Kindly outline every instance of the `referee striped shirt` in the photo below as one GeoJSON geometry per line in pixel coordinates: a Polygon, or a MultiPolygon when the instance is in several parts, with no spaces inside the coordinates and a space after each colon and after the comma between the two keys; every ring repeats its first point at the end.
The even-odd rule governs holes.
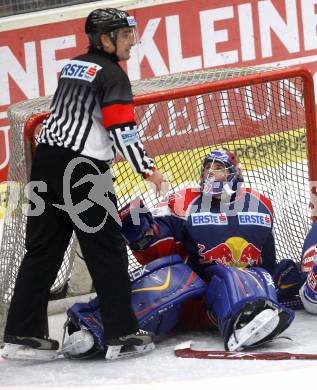
{"type": "Polygon", "coordinates": [[[116,56],[108,54],[100,50],[93,50],[70,61],[62,69],[57,89],[54,95],[51,106],[51,115],[44,123],[38,138],[39,143],[68,148],[82,155],[101,160],[113,160],[117,152],[130,163],[134,171],[146,177],[150,176],[155,170],[154,162],[147,154],[142,143],[139,138],[135,120],[133,100],[130,81],[125,73],[118,64],[116,56]]]}

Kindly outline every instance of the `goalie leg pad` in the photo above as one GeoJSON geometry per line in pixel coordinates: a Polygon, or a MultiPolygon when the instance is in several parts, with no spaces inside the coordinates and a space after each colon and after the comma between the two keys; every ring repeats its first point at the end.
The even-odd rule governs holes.
{"type": "MultiPolygon", "coordinates": [[[[191,268],[185,265],[179,255],[172,255],[156,260],[145,266],[138,269],[130,274],[132,295],[132,307],[137,317],[140,328],[160,335],[169,332],[177,323],[180,307],[185,302],[190,299],[202,297],[205,293],[206,283],[201,279],[197,275],[191,268]]],[[[73,305],[67,312],[68,316],[68,322],[67,326],[69,335],[82,329],[90,332],[94,339],[94,347],[84,353],[81,349],[81,357],[95,355],[98,351],[103,353],[105,346],[105,338],[100,311],[98,297],[88,303],[81,303],[73,305]]]]}
{"type": "MultiPolygon", "coordinates": [[[[227,342],[227,350],[232,351],[240,350],[247,347],[253,347],[259,344],[264,342],[263,340],[274,332],[278,326],[279,322],[278,310],[275,310],[270,308],[262,309],[259,314],[254,315],[254,318],[250,322],[244,323],[245,322],[240,323],[236,322],[233,327],[233,331],[227,342]],[[240,324],[238,329],[237,324],[240,324]]],[[[249,309],[248,307],[244,308],[244,312],[249,309]]]]}
{"type": "Polygon", "coordinates": [[[165,334],[174,328],[178,319],[180,306],[189,299],[198,298],[204,295],[206,284],[190,267],[183,263],[182,259],[177,255],[171,255],[154,261],[146,265],[148,272],[141,277],[132,282],[132,305],[138,320],[140,328],[158,334],[165,334]]]}
{"type": "Polygon", "coordinates": [[[277,302],[274,283],[269,273],[263,269],[258,267],[244,268],[231,267],[220,265],[211,265],[206,271],[211,280],[206,290],[206,301],[208,306],[216,317],[220,331],[224,338],[225,349],[229,349],[228,343],[230,339],[230,348],[240,348],[254,346],[274,338],[288,327],[294,318],[294,312],[284,307],[277,302]],[[244,331],[239,340],[237,336],[243,332],[236,332],[254,320],[253,324],[249,328],[249,342],[244,331]],[[261,312],[266,310],[265,314],[257,317],[261,312]]]}

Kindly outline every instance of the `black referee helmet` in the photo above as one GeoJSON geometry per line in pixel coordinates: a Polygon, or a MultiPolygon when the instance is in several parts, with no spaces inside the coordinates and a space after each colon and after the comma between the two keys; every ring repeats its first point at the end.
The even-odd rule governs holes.
{"type": "MultiPolygon", "coordinates": [[[[105,9],[97,9],[91,12],[88,16],[86,20],[85,27],[85,31],[88,36],[90,43],[90,47],[100,47],[100,35],[110,33],[118,29],[126,27],[136,28],[136,22],[133,16],[129,16],[128,12],[114,8],[107,8],[105,9]]],[[[110,34],[110,37],[115,45],[115,35],[110,34]]]]}

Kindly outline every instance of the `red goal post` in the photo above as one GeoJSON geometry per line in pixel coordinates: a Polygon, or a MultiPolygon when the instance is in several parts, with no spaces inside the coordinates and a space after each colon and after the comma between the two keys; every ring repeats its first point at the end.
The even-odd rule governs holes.
{"type": "MultiPolygon", "coordinates": [[[[159,171],[168,173],[171,183],[171,191],[197,183],[202,158],[214,147],[224,147],[236,151],[240,158],[246,183],[271,198],[275,213],[275,230],[278,259],[291,258],[299,263],[302,244],[316,210],[317,154],[317,141],[313,79],[306,67],[298,67],[276,69],[260,67],[215,69],[169,75],[138,81],[132,83],[140,136],[150,155],[154,157],[159,171]]],[[[11,129],[11,155],[9,165],[7,208],[0,251],[0,339],[8,305],[10,301],[18,267],[25,251],[24,246],[25,217],[22,212],[27,200],[23,190],[28,180],[32,159],[32,149],[35,144],[35,133],[48,114],[51,97],[43,97],[11,105],[8,113],[11,129]]],[[[136,196],[140,196],[151,209],[157,202],[156,197],[125,161],[117,160],[113,168],[117,180],[115,184],[120,206],[124,205],[136,196]]],[[[63,265],[53,288],[58,290],[66,283],[71,274],[76,247],[74,239],[66,253],[63,265]]],[[[130,269],[134,269],[139,265],[130,253],[130,269]]]]}
{"type": "MultiPolygon", "coordinates": [[[[251,75],[247,73],[243,76],[238,76],[226,79],[220,78],[216,81],[212,81],[209,83],[199,84],[182,87],[167,91],[164,94],[157,91],[153,93],[146,93],[135,97],[135,106],[143,106],[164,101],[168,95],[169,99],[180,99],[184,97],[189,97],[207,94],[211,92],[218,92],[260,84],[280,81],[300,77],[303,82],[303,89],[304,107],[306,122],[306,131],[308,143],[307,148],[308,165],[310,181],[316,181],[317,177],[317,165],[312,162],[317,162],[316,109],[316,105],[314,91],[314,81],[310,72],[305,66],[297,66],[290,68],[283,68],[276,70],[270,69],[267,73],[264,67],[264,73],[256,73],[251,75]]],[[[230,73],[230,68],[221,70],[224,73],[230,73]]],[[[233,72],[238,69],[232,69],[233,72]]]]}

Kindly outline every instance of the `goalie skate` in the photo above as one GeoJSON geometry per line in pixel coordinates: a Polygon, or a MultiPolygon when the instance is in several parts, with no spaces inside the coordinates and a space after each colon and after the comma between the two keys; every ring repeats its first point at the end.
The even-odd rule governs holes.
{"type": "Polygon", "coordinates": [[[108,360],[116,360],[116,359],[132,357],[137,355],[152,351],[155,347],[152,336],[148,332],[140,330],[133,334],[115,339],[109,340],[106,344],[106,348],[105,359],[108,360]]]}
{"type": "Polygon", "coordinates": [[[98,352],[94,348],[94,340],[92,334],[88,330],[82,329],[78,331],[71,334],[68,339],[64,342],[60,351],[58,355],[62,355],[65,357],[73,359],[89,356],[98,352]]]}
{"type": "Polygon", "coordinates": [[[248,323],[240,329],[236,329],[230,337],[228,343],[228,347],[229,351],[235,351],[243,349],[243,347],[249,347],[263,340],[275,330],[279,323],[279,314],[277,310],[269,309],[265,309],[257,315],[248,323]]]}

